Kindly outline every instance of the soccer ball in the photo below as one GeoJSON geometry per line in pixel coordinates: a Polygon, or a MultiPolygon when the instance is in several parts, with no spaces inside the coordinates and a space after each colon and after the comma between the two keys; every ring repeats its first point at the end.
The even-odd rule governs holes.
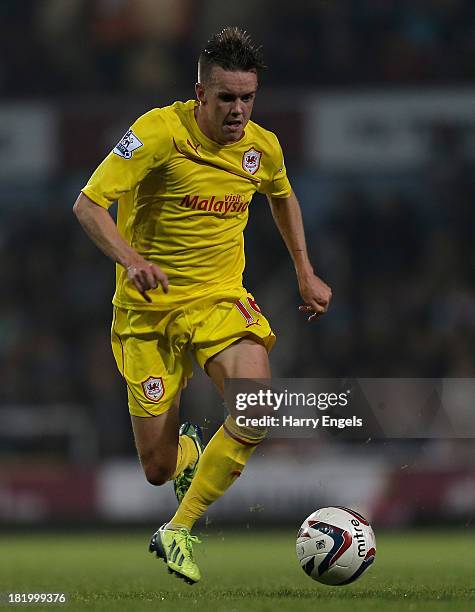
{"type": "Polygon", "coordinates": [[[374,561],[376,552],[375,536],[369,522],[361,515],[353,510],[343,507],[328,507],[317,510],[304,521],[298,533],[296,544],[297,557],[303,569],[312,579],[327,585],[343,585],[351,583],[360,577],[374,561]]]}

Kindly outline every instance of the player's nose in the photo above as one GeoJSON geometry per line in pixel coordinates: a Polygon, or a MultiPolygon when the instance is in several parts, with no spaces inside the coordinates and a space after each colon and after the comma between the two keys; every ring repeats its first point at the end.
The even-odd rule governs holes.
{"type": "Polygon", "coordinates": [[[231,112],[233,116],[237,116],[242,115],[244,114],[244,110],[242,102],[240,100],[236,100],[233,105],[231,112]]]}

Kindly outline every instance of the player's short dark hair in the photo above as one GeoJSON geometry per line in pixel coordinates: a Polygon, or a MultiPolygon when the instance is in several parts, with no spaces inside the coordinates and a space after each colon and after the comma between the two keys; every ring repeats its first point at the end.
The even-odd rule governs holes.
{"type": "Polygon", "coordinates": [[[214,35],[207,43],[205,47],[201,52],[199,58],[199,63],[200,81],[204,82],[208,81],[213,66],[216,65],[228,71],[256,71],[257,73],[266,68],[263,60],[262,47],[254,44],[247,32],[237,27],[226,27],[220,32],[214,35]]]}

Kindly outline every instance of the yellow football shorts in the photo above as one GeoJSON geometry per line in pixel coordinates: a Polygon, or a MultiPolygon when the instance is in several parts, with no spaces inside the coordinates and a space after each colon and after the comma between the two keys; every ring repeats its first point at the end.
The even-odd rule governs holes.
{"type": "Polygon", "coordinates": [[[167,311],[127,310],[115,307],[111,332],[112,348],[117,365],[127,384],[130,414],[143,417],[156,416],[168,410],[175,396],[186,384],[187,379],[192,376],[191,352],[200,366],[205,369],[206,361],[242,337],[249,336],[259,338],[269,353],[275,341],[275,337],[266,318],[262,314],[252,295],[244,292],[240,298],[209,298],[194,301],[186,306],[167,311]]]}

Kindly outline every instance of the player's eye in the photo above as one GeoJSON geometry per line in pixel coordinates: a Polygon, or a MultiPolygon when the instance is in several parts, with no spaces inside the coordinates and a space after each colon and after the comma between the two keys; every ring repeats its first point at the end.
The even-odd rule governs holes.
{"type": "Polygon", "coordinates": [[[231,94],[220,94],[219,96],[220,100],[224,101],[225,102],[230,102],[234,101],[235,97],[231,94]]]}

